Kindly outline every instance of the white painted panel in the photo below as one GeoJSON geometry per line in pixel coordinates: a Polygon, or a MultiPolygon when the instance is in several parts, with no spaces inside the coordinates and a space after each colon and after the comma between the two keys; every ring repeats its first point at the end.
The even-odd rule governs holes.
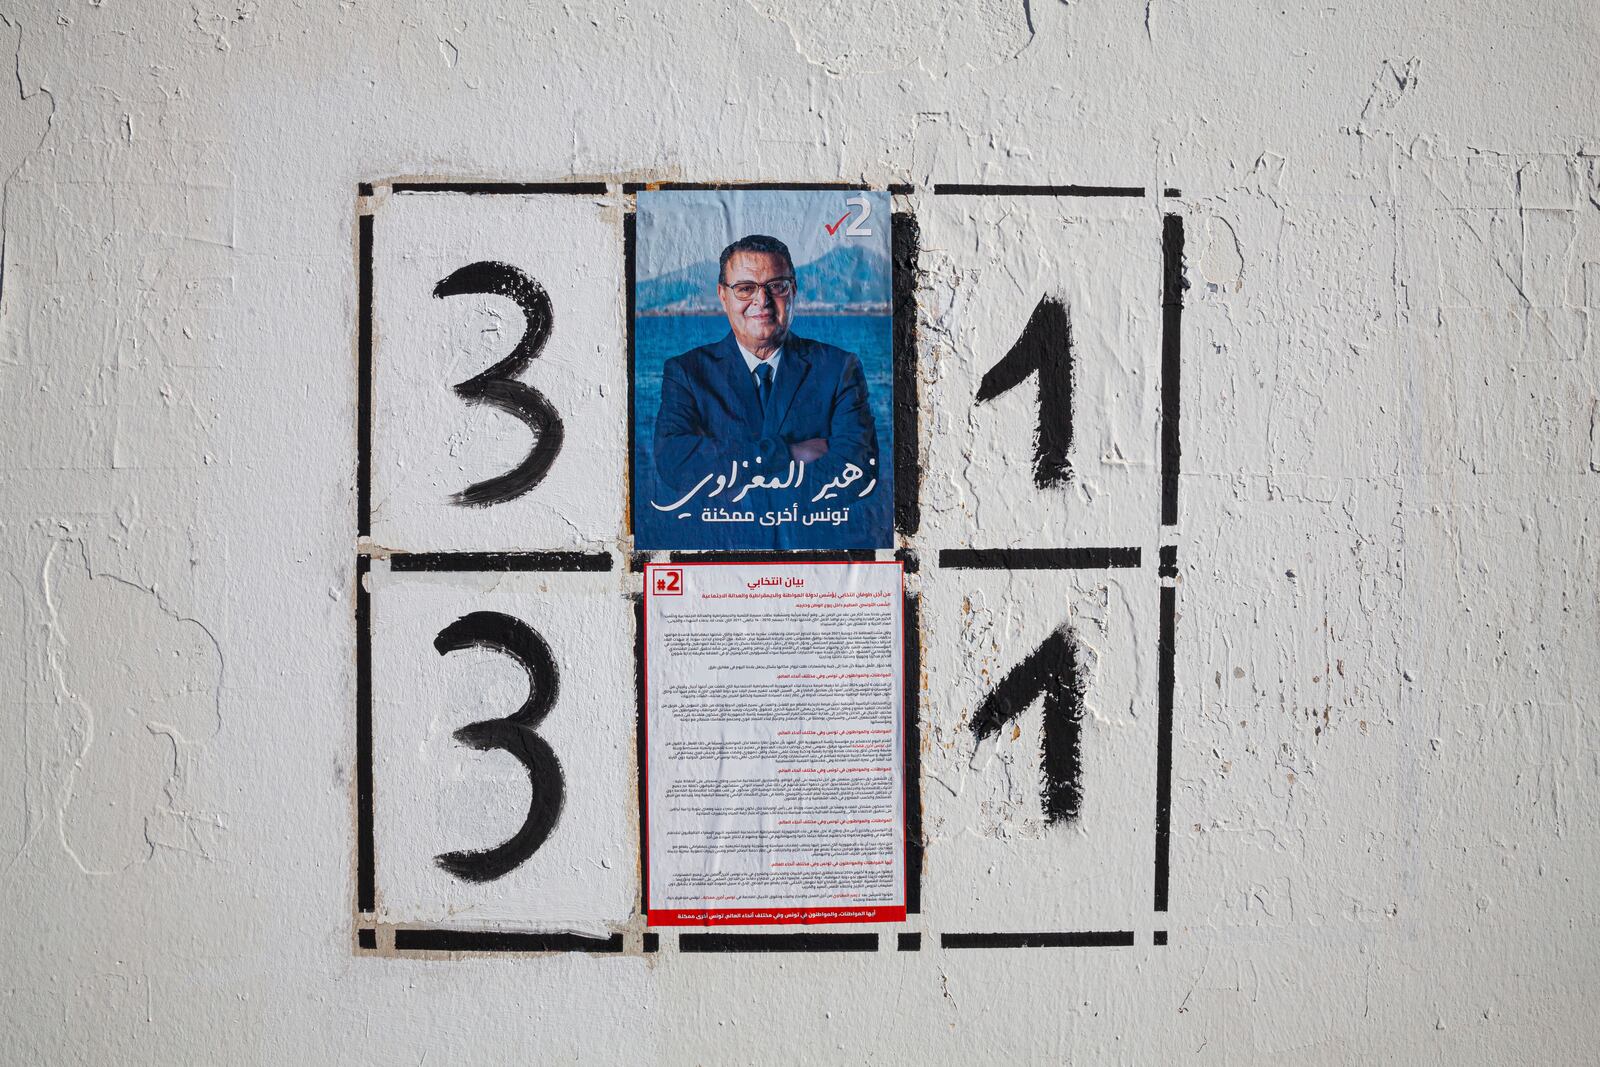
{"type": "Polygon", "coordinates": [[[637,901],[637,831],[633,768],[632,612],[611,574],[435,574],[386,572],[380,562],[372,572],[375,842],[379,916],[387,921],[604,933],[627,918],[637,901]],[[526,623],[545,639],[559,672],[559,695],[537,730],[560,760],[565,796],[560,818],[542,846],[524,864],[492,882],[470,883],[438,867],[433,858],[443,852],[494,847],[517,831],[529,809],[529,774],[511,754],[467,748],[451,736],[464,725],[513,714],[529,695],[528,675],[512,657],[479,647],[440,654],[433,643],[440,630],[471,612],[502,612],[526,623]]]}
{"type": "Polygon", "coordinates": [[[621,210],[603,197],[562,194],[506,195],[404,193],[387,196],[375,213],[372,504],[372,538],[385,547],[408,550],[510,550],[598,548],[618,537],[626,496],[626,341],[623,323],[621,210]],[[453,504],[451,494],[517,466],[534,446],[535,436],[520,419],[488,404],[467,404],[452,388],[505,358],[525,331],[524,316],[513,299],[498,295],[433,296],[435,285],[455,271],[475,262],[509,263],[548,292],[554,322],[542,351],[516,379],[540,391],[558,411],[565,433],[564,445],[542,482],[516,498],[484,507],[453,504]]]}
{"type": "Polygon", "coordinates": [[[1059,931],[1143,929],[1152,909],[1157,724],[1155,674],[1158,593],[1153,568],[1062,572],[944,571],[925,576],[922,609],[928,691],[924,706],[923,791],[926,850],[923,910],[938,929],[946,931],[1059,931]],[[1081,809],[1077,818],[1047,823],[1041,792],[1042,699],[1036,699],[996,735],[978,741],[970,724],[983,699],[1054,630],[1070,620],[1084,693],[1081,735],[1081,809]]]}
{"type": "Polygon", "coordinates": [[[1031,546],[1138,543],[1159,519],[1158,421],[1161,307],[1161,221],[1146,199],[942,196],[931,198],[922,216],[922,354],[925,402],[931,411],[923,489],[925,541],[936,545],[1031,546]],[[1044,296],[1058,299],[1069,310],[1074,355],[1072,481],[1039,489],[1034,477],[1035,437],[1041,424],[1037,372],[991,400],[976,401],[983,378],[1012,348],[1044,296]]]}

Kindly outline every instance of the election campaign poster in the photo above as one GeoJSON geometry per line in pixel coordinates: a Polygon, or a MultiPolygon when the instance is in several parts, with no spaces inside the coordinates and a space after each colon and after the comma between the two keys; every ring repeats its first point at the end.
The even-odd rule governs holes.
{"type": "Polygon", "coordinates": [[[638,193],[634,307],[633,535],[638,550],[872,549],[893,545],[891,261],[889,200],[886,192],[761,190],[646,191],[638,193]]]}
{"type": "Polygon", "coordinates": [[[647,920],[654,927],[904,921],[907,907],[905,817],[902,564],[886,562],[790,564],[679,563],[647,565],[645,577],[645,735],[647,920]]]}

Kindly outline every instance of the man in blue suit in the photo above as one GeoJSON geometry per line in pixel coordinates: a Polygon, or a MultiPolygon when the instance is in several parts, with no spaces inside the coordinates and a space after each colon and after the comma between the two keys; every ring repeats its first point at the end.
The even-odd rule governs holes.
{"type": "Polygon", "coordinates": [[[718,295],[731,329],[721,341],[691,350],[666,361],[654,434],[654,465],[663,484],[685,493],[710,476],[727,475],[737,465],[741,479],[758,473],[780,481],[793,465],[805,464],[801,500],[810,501],[814,492],[855,466],[860,483],[847,493],[853,499],[879,474],[877,440],[862,364],[854,353],[790,333],[798,286],[790,253],[781,240],[754,234],[731,243],[721,254],[718,295]]]}

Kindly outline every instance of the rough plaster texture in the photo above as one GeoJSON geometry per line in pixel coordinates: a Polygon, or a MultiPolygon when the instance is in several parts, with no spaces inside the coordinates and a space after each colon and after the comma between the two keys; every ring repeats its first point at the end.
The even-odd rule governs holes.
{"type": "MultiPolygon", "coordinates": [[[[1597,756],[1580,713],[1596,703],[1596,376],[1590,316],[1600,298],[1600,175],[1596,14],[1585,2],[1291,5],[1096,2],[603,4],[23,2],[0,2],[0,52],[15,53],[15,90],[0,93],[3,206],[0,629],[0,1061],[35,1062],[1218,1062],[1593,1062],[1597,756]],[[358,957],[351,942],[355,183],[407,174],[501,179],[857,180],[916,183],[918,212],[938,180],[1179,186],[1189,231],[1171,945],[1092,951],[400,960],[358,957]]],[[[1018,865],[1006,891],[1056,900],[1062,872],[1030,863],[1027,815],[991,809],[991,852],[1018,865]]],[[[1025,290],[1037,266],[999,246],[955,252],[1025,290]]],[[[927,256],[925,361],[937,374],[939,309],[953,298],[927,256]]],[[[945,894],[933,843],[928,907],[945,894]]]]}

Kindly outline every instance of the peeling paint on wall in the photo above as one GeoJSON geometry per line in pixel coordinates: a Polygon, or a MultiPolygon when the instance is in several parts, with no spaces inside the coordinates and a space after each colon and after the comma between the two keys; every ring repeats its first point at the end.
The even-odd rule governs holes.
{"type": "MultiPolygon", "coordinates": [[[[570,4],[483,11],[413,2],[277,5],[66,0],[0,14],[0,394],[11,400],[0,428],[0,895],[10,907],[0,931],[0,1059],[10,1062],[581,1060],[608,1062],[1025,1062],[1586,1062],[1594,1045],[1592,802],[1600,769],[1584,720],[1595,700],[1597,379],[1592,331],[1600,286],[1600,163],[1593,11],[1568,0],[1515,9],[998,2],[929,10],[888,0],[800,7],[759,0],[665,6],[570,4]],[[921,667],[927,915],[1019,918],[999,933],[1070,932],[1108,879],[1143,909],[1133,945],[963,949],[885,938],[877,952],[692,955],[621,923],[622,951],[461,960],[350,929],[353,742],[355,189],[395,175],[481,181],[851,181],[912,187],[895,204],[920,222],[920,460],[924,536],[940,547],[1151,544],[1160,537],[1158,499],[1124,504],[1159,461],[1160,214],[1187,222],[1180,524],[1171,799],[1171,898],[1163,930],[1150,917],[1150,867],[1065,863],[1073,837],[1150,818],[1149,770],[1117,745],[1151,734],[1159,590],[1116,573],[1055,580],[914,577],[929,642],[921,667]],[[1085,805],[1078,823],[1046,827],[1038,786],[1039,706],[978,743],[969,725],[988,688],[1071,615],[1084,673],[1085,805]],[[1035,503],[1031,382],[976,405],[976,384],[1065,283],[1075,339],[1074,483],[1035,503]],[[931,190],[941,183],[1142,185],[1138,202],[964,203],[931,190]]],[[[603,520],[544,515],[580,551],[612,551],[621,486],[594,504],[603,520]]],[[[624,575],[608,571],[595,596],[625,615],[624,575]]]]}
{"type": "Polygon", "coordinates": [[[214,635],[199,622],[181,615],[165,602],[157,588],[93,569],[83,541],[61,540],[54,543],[41,576],[49,666],[54,683],[60,765],[45,772],[60,780],[54,806],[62,847],[86,874],[113,874],[149,860],[163,850],[215,861],[218,839],[227,829],[220,813],[193,810],[187,783],[208,742],[221,730],[222,653],[214,635]]]}

